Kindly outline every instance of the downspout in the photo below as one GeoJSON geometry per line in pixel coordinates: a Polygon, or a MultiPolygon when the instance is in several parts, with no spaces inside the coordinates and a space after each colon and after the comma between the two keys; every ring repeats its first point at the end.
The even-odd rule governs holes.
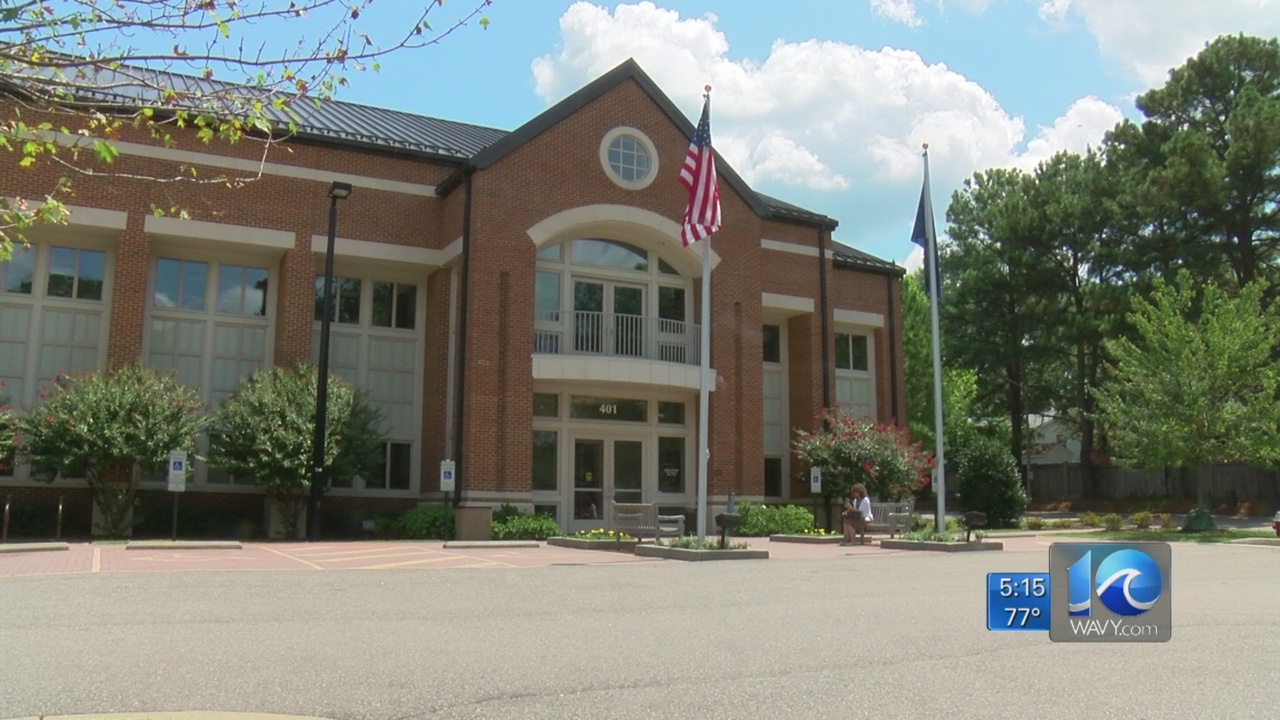
{"type": "Polygon", "coordinates": [[[823,407],[828,409],[831,405],[830,392],[829,317],[826,268],[827,264],[825,240],[827,231],[820,229],[818,241],[820,300],[821,321],[820,326],[821,333],[822,373],[822,387],[823,407]]]}
{"type": "Polygon", "coordinates": [[[459,504],[466,478],[463,461],[465,398],[465,383],[467,324],[471,221],[472,187],[472,175],[468,173],[465,183],[463,217],[459,298],[457,357],[457,383],[455,391],[455,434],[454,441],[455,478],[454,507],[459,504]]]}
{"type": "Polygon", "coordinates": [[[897,359],[896,349],[897,329],[893,292],[893,275],[886,275],[886,291],[888,314],[887,320],[889,333],[889,350],[891,417],[896,424],[901,419],[899,415],[897,389],[898,380],[896,363],[897,359]]]}

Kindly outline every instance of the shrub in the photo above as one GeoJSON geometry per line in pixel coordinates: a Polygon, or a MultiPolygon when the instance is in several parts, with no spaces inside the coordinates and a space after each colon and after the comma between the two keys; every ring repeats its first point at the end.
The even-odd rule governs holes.
{"type": "Polygon", "coordinates": [[[1152,513],[1146,511],[1142,511],[1130,515],[1129,520],[1137,529],[1144,530],[1150,528],[1152,517],[1152,513]]]}
{"type": "Polygon", "coordinates": [[[783,505],[767,506],[742,500],[737,507],[737,511],[742,517],[742,522],[735,533],[744,536],[766,536],[776,534],[803,534],[814,527],[814,516],[809,510],[797,505],[783,505]]]}
{"type": "Polygon", "coordinates": [[[980,511],[986,514],[988,527],[994,528],[1015,526],[1025,510],[1028,502],[1017,466],[1011,453],[999,441],[982,436],[973,436],[959,447],[957,466],[959,478],[959,499],[963,511],[980,511]]]}
{"type": "Polygon", "coordinates": [[[492,511],[491,520],[496,523],[504,523],[509,518],[523,514],[521,510],[517,507],[508,503],[504,503],[496,509],[492,511]]]}
{"type": "MultiPolygon", "coordinates": [[[[305,363],[292,368],[279,367],[255,373],[244,379],[218,410],[210,432],[211,462],[238,477],[252,479],[280,504],[286,537],[297,537],[300,513],[308,498],[311,481],[318,372],[305,363]]],[[[378,412],[360,399],[352,386],[340,377],[331,374],[328,385],[324,458],[325,477],[347,479],[377,471],[385,459],[378,412]]]]}
{"type": "Polygon", "coordinates": [[[823,494],[828,500],[843,495],[856,483],[861,482],[866,486],[868,494],[880,500],[897,501],[913,496],[915,491],[928,485],[933,459],[921,449],[920,443],[911,443],[906,429],[855,418],[835,408],[825,409],[813,419],[821,422],[825,430],[814,432],[798,431],[793,445],[798,456],[808,463],[822,468],[823,494]]]}
{"type": "Polygon", "coordinates": [[[1120,515],[1114,513],[1110,513],[1102,517],[1102,521],[1104,528],[1108,531],[1117,531],[1121,529],[1123,521],[1120,515]]]}
{"type": "Polygon", "coordinates": [[[1160,529],[1171,529],[1176,527],[1172,520],[1172,516],[1168,513],[1161,513],[1157,516],[1160,529]]]}
{"type": "Polygon", "coordinates": [[[1026,528],[1034,531],[1043,529],[1047,523],[1043,518],[1037,517],[1030,517],[1026,519],[1026,528]]]}
{"type": "Polygon", "coordinates": [[[422,505],[411,509],[389,522],[391,532],[395,537],[407,539],[449,540],[453,538],[454,528],[454,513],[451,505],[422,505]]]}
{"type": "Polygon", "coordinates": [[[1080,514],[1079,518],[1081,525],[1087,528],[1096,528],[1101,526],[1102,522],[1100,516],[1092,512],[1084,512],[1080,514]]]}
{"type": "Polygon", "coordinates": [[[138,502],[137,491],[142,476],[166,469],[170,450],[186,450],[189,463],[201,460],[196,453],[196,438],[208,424],[203,404],[195,390],[178,384],[173,375],[161,374],[134,364],[111,371],[72,375],[59,374],[48,391],[42,390],[39,404],[29,409],[17,425],[22,438],[21,451],[27,458],[36,479],[51,481],[58,475],[71,478],[85,477],[103,520],[103,529],[110,537],[123,537],[131,531],[131,512],[138,502]]]}
{"type": "Polygon", "coordinates": [[[1070,519],[1065,518],[1061,519],[1058,519],[1051,522],[1051,527],[1061,529],[1073,528],[1074,522],[1070,519]]]}
{"type": "Polygon", "coordinates": [[[494,540],[541,540],[560,535],[561,530],[554,518],[549,515],[528,515],[517,513],[513,515],[506,515],[502,522],[494,521],[491,525],[491,532],[494,540]]]}

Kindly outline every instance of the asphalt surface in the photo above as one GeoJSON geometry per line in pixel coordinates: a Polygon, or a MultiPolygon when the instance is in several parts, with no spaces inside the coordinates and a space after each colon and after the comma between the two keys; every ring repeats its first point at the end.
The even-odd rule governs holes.
{"type": "Polygon", "coordinates": [[[990,633],[985,628],[985,574],[990,571],[1045,571],[1048,553],[895,554],[718,563],[658,563],[441,571],[107,573],[0,578],[0,717],[127,711],[217,710],[311,715],[338,719],[467,718],[692,718],[700,719],[800,718],[1275,718],[1280,709],[1275,657],[1280,651],[1280,553],[1275,548],[1178,545],[1173,546],[1174,640],[1160,644],[1054,644],[1043,634],[990,633]]]}

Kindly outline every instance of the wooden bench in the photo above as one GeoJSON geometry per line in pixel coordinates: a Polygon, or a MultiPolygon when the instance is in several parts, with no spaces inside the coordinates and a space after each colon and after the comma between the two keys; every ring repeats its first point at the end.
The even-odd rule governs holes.
{"type": "Polygon", "coordinates": [[[873,519],[868,528],[871,532],[888,532],[891,537],[909,530],[913,508],[913,502],[909,501],[895,502],[880,502],[872,501],[871,506],[873,519]]]}
{"type": "Polygon", "coordinates": [[[614,530],[628,534],[639,540],[645,537],[652,537],[656,542],[663,537],[682,537],[685,533],[685,519],[683,515],[659,515],[657,505],[653,503],[619,503],[615,501],[612,506],[614,530]]]}

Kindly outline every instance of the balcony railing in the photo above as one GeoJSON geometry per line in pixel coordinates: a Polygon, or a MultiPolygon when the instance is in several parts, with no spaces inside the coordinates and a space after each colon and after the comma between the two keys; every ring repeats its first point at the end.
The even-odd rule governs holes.
{"type": "Polygon", "coordinates": [[[535,311],[534,345],[533,352],[538,353],[599,356],[644,359],[694,365],[700,364],[700,327],[694,324],[645,316],[587,311],[535,311]]]}

